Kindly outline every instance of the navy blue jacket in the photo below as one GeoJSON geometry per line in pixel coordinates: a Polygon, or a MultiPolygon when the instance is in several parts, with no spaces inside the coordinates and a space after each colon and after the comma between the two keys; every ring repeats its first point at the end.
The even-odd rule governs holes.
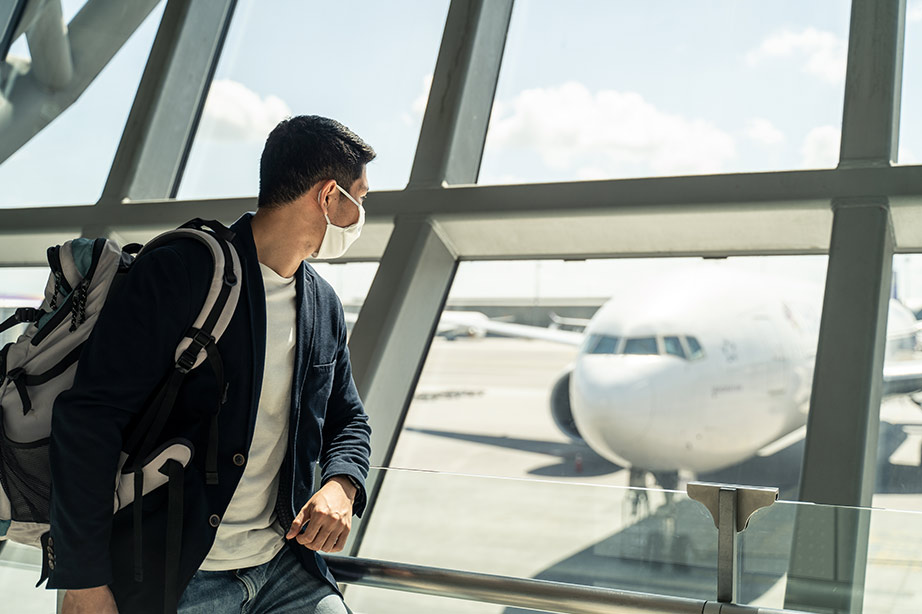
{"type": "MultiPolygon", "coordinates": [[[[52,468],[51,549],[54,565],[47,587],[61,589],[110,585],[122,613],[162,612],[164,582],[167,487],[160,488],[143,497],[143,582],[134,581],[132,504],[112,516],[113,489],[118,459],[127,431],[173,365],[176,346],[201,309],[212,275],[212,259],[204,246],[191,239],[179,239],[139,257],[119,288],[110,295],[80,358],[73,388],[59,396],[54,406],[50,455],[52,468]]],[[[244,468],[232,462],[235,454],[247,454],[252,438],[264,370],[266,317],[265,293],[250,224],[253,214],[246,214],[231,227],[243,270],[242,290],[235,314],[218,344],[228,385],[227,399],[219,414],[218,485],[206,485],[204,476],[210,414],[219,397],[217,381],[207,362],[187,374],[161,440],[181,437],[192,442],[195,452],[184,479],[184,513],[180,579],[180,594],[209,551],[217,533],[208,518],[224,515],[244,468]]],[[[284,531],[313,493],[314,469],[319,463],[322,483],[336,475],[349,475],[360,485],[352,511],[360,516],[365,506],[364,480],[368,469],[370,427],[352,378],[342,306],[331,287],[305,262],[297,270],[297,333],[288,447],[281,471],[276,511],[284,531]]],[[[320,556],[291,540],[286,547],[293,548],[306,571],[337,586],[320,556]]]]}

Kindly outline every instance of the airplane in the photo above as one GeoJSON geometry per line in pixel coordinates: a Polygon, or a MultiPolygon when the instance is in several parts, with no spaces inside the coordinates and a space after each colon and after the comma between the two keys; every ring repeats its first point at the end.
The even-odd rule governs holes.
{"type": "MultiPolygon", "coordinates": [[[[700,474],[727,468],[768,451],[804,428],[809,407],[820,320],[822,294],[812,285],[757,275],[717,262],[659,277],[603,304],[581,332],[478,319],[478,327],[487,333],[563,343],[579,347],[576,358],[552,384],[549,409],[558,428],[573,441],[583,442],[605,459],[631,470],[631,485],[643,485],[648,471],[664,489],[676,489],[680,470],[700,474]]],[[[920,326],[913,313],[896,300],[890,300],[884,376],[884,396],[907,394],[922,388],[922,362],[915,338],[920,326]]],[[[555,325],[579,325],[576,319],[555,318],[555,325]]]]}

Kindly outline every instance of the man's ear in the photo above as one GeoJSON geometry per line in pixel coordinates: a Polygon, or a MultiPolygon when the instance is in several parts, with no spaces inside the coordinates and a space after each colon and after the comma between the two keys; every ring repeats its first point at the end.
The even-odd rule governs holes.
{"type": "Polygon", "coordinates": [[[317,199],[323,213],[329,214],[328,199],[331,194],[336,191],[336,182],[332,179],[319,182],[319,186],[317,199]]]}

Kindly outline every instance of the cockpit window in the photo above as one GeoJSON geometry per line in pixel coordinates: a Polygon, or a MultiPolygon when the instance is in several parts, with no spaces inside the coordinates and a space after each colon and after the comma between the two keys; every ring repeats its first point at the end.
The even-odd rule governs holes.
{"type": "Polygon", "coordinates": [[[661,337],[662,343],[658,343],[658,338],[653,336],[626,338],[622,348],[621,343],[622,338],[610,335],[594,334],[587,336],[583,349],[586,354],[605,355],[658,355],[663,354],[675,356],[687,360],[694,360],[704,356],[704,351],[697,338],[674,335],[661,337]]]}
{"type": "Polygon", "coordinates": [[[619,341],[619,337],[604,335],[590,335],[586,343],[586,354],[614,354],[618,348],[619,341]]]}
{"type": "Polygon", "coordinates": [[[655,337],[642,337],[638,338],[627,338],[623,353],[630,355],[655,355],[659,354],[657,345],[657,341],[655,337]]]}
{"type": "Polygon", "coordinates": [[[666,336],[664,339],[664,345],[667,354],[676,356],[683,359],[686,359],[686,354],[679,337],[675,336],[666,336]]]}
{"type": "Polygon", "coordinates": [[[690,352],[689,359],[695,360],[694,359],[700,358],[705,354],[702,347],[698,340],[694,337],[690,336],[686,338],[690,352]]]}

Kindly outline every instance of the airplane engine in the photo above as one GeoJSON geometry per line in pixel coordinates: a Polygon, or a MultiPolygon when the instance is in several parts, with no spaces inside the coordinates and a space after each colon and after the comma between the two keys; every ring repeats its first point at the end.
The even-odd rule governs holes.
{"type": "Polygon", "coordinates": [[[561,375],[555,383],[551,391],[550,402],[552,417],[558,428],[565,434],[572,439],[578,441],[582,441],[583,439],[578,430],[572,415],[570,400],[570,380],[572,372],[572,366],[561,375]]]}

